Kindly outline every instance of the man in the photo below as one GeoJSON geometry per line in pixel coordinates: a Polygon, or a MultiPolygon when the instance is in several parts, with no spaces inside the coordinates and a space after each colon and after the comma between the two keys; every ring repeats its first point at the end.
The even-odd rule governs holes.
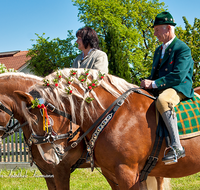
{"type": "Polygon", "coordinates": [[[171,141],[171,148],[164,158],[162,160],[166,164],[170,164],[176,162],[180,158],[185,156],[185,151],[180,142],[177,124],[177,119],[173,111],[173,107],[177,105],[180,101],[184,99],[193,97],[194,93],[192,86],[193,64],[194,64],[193,60],[191,56],[191,51],[189,47],[183,42],[176,37],[174,31],[174,27],[176,24],[172,16],[169,12],[162,12],[156,16],[153,27],[154,27],[154,34],[163,44],[157,48],[154,54],[153,63],[151,74],[147,79],[141,81],[141,87],[144,87],[146,89],[157,89],[158,93],[158,97],[156,102],[156,106],[164,121],[169,132],[170,137],[171,141]]]}

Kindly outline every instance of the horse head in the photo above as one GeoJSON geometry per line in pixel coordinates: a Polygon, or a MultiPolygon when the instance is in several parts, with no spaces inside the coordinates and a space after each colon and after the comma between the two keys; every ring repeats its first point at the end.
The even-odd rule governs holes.
{"type": "MultiPolygon", "coordinates": [[[[75,141],[79,135],[80,128],[76,125],[71,123],[71,116],[63,111],[58,109],[53,105],[42,98],[40,96],[37,92],[33,91],[29,93],[25,93],[21,91],[14,91],[22,101],[25,102],[25,106],[23,107],[26,118],[32,130],[32,134],[29,140],[38,146],[38,148],[42,157],[48,164],[52,164],[56,165],[60,163],[69,153],[64,151],[64,147],[73,143],[74,139],[75,141]],[[55,125],[58,121],[61,125],[55,125]],[[60,114],[62,117],[58,117],[60,114]]],[[[80,151],[76,151],[79,153],[83,151],[83,147],[81,145],[80,151]]],[[[74,159],[75,158],[75,154],[73,154],[74,159]]]]}
{"type": "MultiPolygon", "coordinates": [[[[25,123],[25,120],[22,112],[21,105],[19,102],[20,100],[13,92],[18,89],[24,91],[28,91],[28,90],[32,85],[41,80],[41,78],[31,75],[27,75],[23,73],[5,73],[0,75],[0,81],[1,85],[0,92],[0,125],[2,126],[0,129],[1,133],[0,131],[1,137],[3,134],[3,138],[7,137],[15,132],[15,128],[14,127],[10,127],[9,121],[12,121],[12,119],[17,119],[20,124],[25,123]]],[[[24,128],[24,130],[28,132],[27,133],[25,132],[27,139],[28,137],[28,133],[30,134],[28,127],[24,128]]]]}

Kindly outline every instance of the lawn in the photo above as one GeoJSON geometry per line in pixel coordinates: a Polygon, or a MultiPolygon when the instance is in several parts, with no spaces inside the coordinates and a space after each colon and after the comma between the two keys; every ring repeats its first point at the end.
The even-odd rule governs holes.
{"type": "MultiPolygon", "coordinates": [[[[14,170],[0,170],[0,190],[47,190],[47,187],[44,179],[40,172],[37,170],[26,170],[16,169],[14,170]]],[[[72,173],[70,183],[70,189],[73,190],[111,190],[111,189],[107,182],[100,172],[95,169],[92,173],[90,169],[77,169],[72,173]]],[[[200,190],[200,173],[198,173],[187,177],[175,179],[172,179],[171,182],[172,190],[200,190]]]]}

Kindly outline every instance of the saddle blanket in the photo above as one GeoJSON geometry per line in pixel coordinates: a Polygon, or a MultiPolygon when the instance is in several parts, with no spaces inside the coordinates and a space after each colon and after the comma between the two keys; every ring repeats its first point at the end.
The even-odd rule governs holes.
{"type": "Polygon", "coordinates": [[[180,139],[190,138],[196,136],[200,135],[200,96],[197,94],[195,94],[194,97],[185,101],[181,101],[178,105],[174,107],[175,112],[176,112],[178,128],[179,130],[180,139]]]}

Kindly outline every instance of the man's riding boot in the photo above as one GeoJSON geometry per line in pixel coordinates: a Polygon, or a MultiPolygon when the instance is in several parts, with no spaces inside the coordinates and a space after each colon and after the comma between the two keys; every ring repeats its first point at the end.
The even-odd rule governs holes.
{"type": "Polygon", "coordinates": [[[170,136],[171,142],[171,147],[169,151],[165,157],[161,160],[166,164],[170,164],[178,162],[177,160],[182,157],[185,157],[185,151],[183,147],[181,146],[180,141],[178,129],[177,123],[177,119],[175,113],[173,116],[172,113],[170,110],[165,112],[162,115],[162,117],[168,130],[170,136]]]}

